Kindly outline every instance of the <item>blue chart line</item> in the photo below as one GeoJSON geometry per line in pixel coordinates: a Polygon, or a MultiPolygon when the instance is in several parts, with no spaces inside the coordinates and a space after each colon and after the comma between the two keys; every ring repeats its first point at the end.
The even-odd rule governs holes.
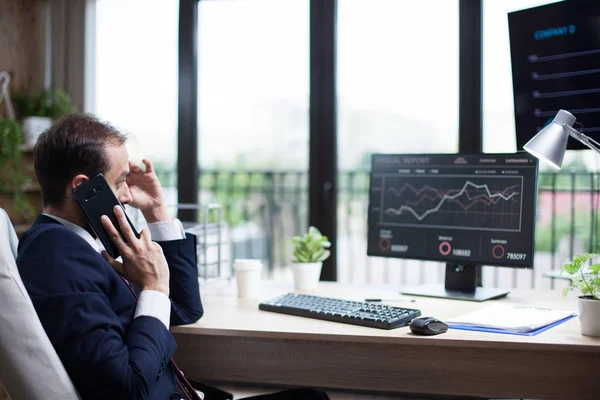
{"type": "Polygon", "coordinates": [[[519,194],[518,192],[514,192],[507,196],[501,193],[492,194],[486,184],[480,185],[475,184],[467,180],[462,189],[457,194],[451,195],[444,195],[436,207],[428,210],[420,215],[411,207],[403,205],[399,209],[389,208],[384,211],[391,214],[400,215],[404,211],[408,211],[416,218],[421,221],[430,214],[437,212],[446,201],[447,200],[453,200],[463,195],[466,191],[467,187],[471,186],[477,189],[485,189],[489,198],[500,198],[506,201],[519,194]]]}

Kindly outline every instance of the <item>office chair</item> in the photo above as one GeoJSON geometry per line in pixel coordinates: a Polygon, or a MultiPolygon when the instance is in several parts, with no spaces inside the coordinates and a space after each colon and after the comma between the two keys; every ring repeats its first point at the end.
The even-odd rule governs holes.
{"type": "Polygon", "coordinates": [[[27,400],[58,399],[81,399],[45,332],[19,275],[15,260],[17,255],[17,236],[6,212],[0,207],[0,305],[0,375],[0,380],[11,398],[27,400]]]}

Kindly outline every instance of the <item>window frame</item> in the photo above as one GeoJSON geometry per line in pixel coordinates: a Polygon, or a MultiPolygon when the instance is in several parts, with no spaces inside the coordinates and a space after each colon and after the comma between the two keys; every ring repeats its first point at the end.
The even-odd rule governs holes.
{"type": "MultiPolygon", "coordinates": [[[[337,146],[336,67],[336,14],[338,0],[310,0],[310,42],[309,157],[309,224],[318,227],[335,245],[337,238],[337,146]]],[[[197,203],[199,183],[198,142],[198,81],[198,10],[200,1],[219,1],[215,0],[180,0],[179,25],[179,90],[177,175],[179,203],[197,203]]],[[[461,152],[482,152],[482,11],[483,7],[482,0],[459,0],[459,124],[458,147],[461,152]]],[[[336,248],[334,244],[329,259],[324,262],[320,280],[337,281],[336,248]]],[[[186,218],[198,218],[194,211],[188,211],[186,218]]]]}

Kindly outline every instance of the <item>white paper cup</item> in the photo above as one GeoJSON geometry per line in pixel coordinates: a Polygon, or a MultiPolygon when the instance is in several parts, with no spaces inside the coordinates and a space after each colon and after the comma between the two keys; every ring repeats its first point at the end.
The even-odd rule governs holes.
{"type": "Polygon", "coordinates": [[[236,277],[238,293],[238,297],[253,298],[258,297],[260,289],[260,278],[262,266],[261,260],[255,259],[236,259],[234,262],[234,268],[236,277]]]}

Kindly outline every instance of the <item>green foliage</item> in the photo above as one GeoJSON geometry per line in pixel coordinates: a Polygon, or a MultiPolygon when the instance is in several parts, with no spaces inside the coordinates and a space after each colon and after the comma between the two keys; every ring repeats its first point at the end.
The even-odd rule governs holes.
{"type": "Polygon", "coordinates": [[[27,199],[23,191],[23,185],[25,182],[21,169],[21,155],[20,146],[22,143],[22,137],[20,125],[17,121],[2,119],[0,117],[0,169],[4,169],[4,176],[11,176],[5,181],[0,182],[0,192],[12,192],[14,195],[15,207],[15,211],[20,214],[30,218],[36,213],[27,199]]]}
{"type": "Polygon", "coordinates": [[[586,271],[585,266],[587,261],[596,256],[595,254],[587,254],[583,256],[575,255],[570,263],[564,265],[562,271],[571,275],[572,285],[564,289],[563,290],[563,296],[566,296],[569,292],[575,288],[579,289],[583,295],[587,296],[600,301],[600,264],[593,264],[586,271]]]}
{"type": "Polygon", "coordinates": [[[576,190],[590,190],[590,174],[586,172],[579,172],[574,174],[553,172],[546,172],[540,174],[538,182],[539,188],[541,190],[548,191],[555,190],[559,191],[563,190],[572,190],[573,188],[576,190]]]}
{"type": "MultiPolygon", "coordinates": [[[[265,215],[276,210],[278,206],[277,202],[283,195],[283,189],[275,178],[273,173],[266,171],[251,172],[240,169],[238,170],[221,170],[203,171],[200,181],[201,192],[201,202],[205,204],[212,202],[222,205],[223,219],[231,226],[236,226],[248,221],[259,219],[266,221],[265,215]]],[[[294,180],[290,185],[296,184],[294,180]]],[[[294,174],[289,176],[294,179],[294,174]]]]}
{"type": "Polygon", "coordinates": [[[21,128],[18,122],[13,120],[0,119],[0,167],[3,167],[7,165],[12,165],[19,161],[20,155],[20,150],[19,148],[22,142],[21,128]]]}
{"type": "MultiPolygon", "coordinates": [[[[554,218],[554,222],[551,220],[544,224],[538,224],[536,227],[535,250],[538,251],[553,252],[557,247],[563,238],[570,238],[572,220],[570,212],[558,214],[554,218]],[[552,232],[554,226],[554,244],[552,241],[552,232]]],[[[574,237],[581,240],[584,250],[596,252],[600,251],[599,243],[590,243],[590,233],[592,221],[590,210],[580,209],[575,212],[573,223],[574,227],[573,232],[574,237]]],[[[600,215],[596,212],[594,215],[595,222],[594,227],[600,226],[600,215]]]]}
{"type": "Polygon", "coordinates": [[[589,190],[590,188],[590,173],[584,161],[580,158],[576,158],[565,164],[564,163],[560,171],[556,171],[550,167],[545,171],[540,172],[538,182],[539,190],[552,190],[553,188],[556,190],[571,190],[571,188],[589,190]]]}
{"type": "Polygon", "coordinates": [[[308,232],[303,236],[295,236],[291,239],[294,246],[293,253],[293,261],[296,262],[303,263],[320,262],[325,260],[329,257],[330,253],[328,249],[331,245],[326,236],[323,236],[317,228],[310,226],[308,232]]]}
{"type": "Polygon", "coordinates": [[[12,98],[17,116],[22,119],[26,117],[33,116],[48,117],[55,120],[63,116],[77,111],[71,100],[70,96],[64,91],[59,89],[47,89],[38,94],[34,93],[20,92],[13,94],[12,98]]]}
{"type": "Polygon", "coordinates": [[[201,176],[200,187],[210,193],[210,201],[214,201],[222,206],[223,218],[230,226],[236,226],[247,220],[251,219],[249,214],[257,212],[253,209],[252,195],[262,194],[262,189],[267,187],[266,177],[261,174],[252,176],[245,172],[241,171],[224,172],[218,173],[208,173],[201,176]]]}

